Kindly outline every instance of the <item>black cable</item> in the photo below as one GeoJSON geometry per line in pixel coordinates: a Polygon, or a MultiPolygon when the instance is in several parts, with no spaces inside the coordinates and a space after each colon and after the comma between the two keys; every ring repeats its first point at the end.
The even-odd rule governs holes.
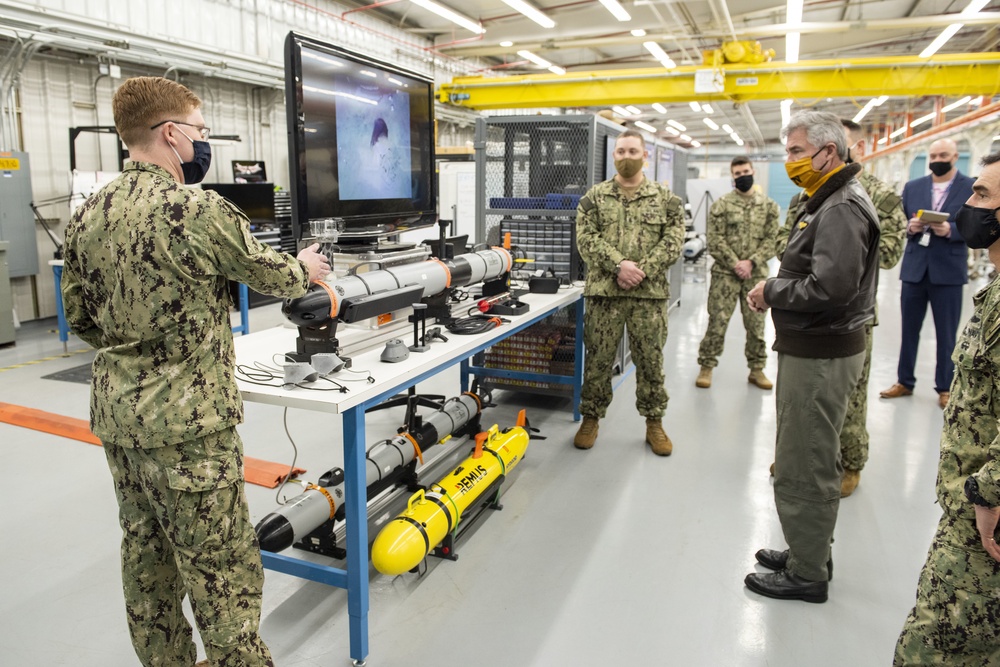
{"type": "Polygon", "coordinates": [[[484,315],[474,315],[463,318],[460,318],[445,326],[449,332],[458,335],[473,335],[483,333],[499,326],[504,323],[510,321],[500,317],[484,315]]]}

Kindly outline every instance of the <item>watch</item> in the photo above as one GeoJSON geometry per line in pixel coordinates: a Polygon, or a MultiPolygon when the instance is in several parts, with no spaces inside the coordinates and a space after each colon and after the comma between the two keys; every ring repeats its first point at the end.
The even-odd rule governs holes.
{"type": "Polygon", "coordinates": [[[614,273],[615,276],[618,276],[621,270],[621,263],[626,260],[622,260],[615,266],[614,273]]]}
{"type": "Polygon", "coordinates": [[[964,492],[968,500],[974,504],[983,507],[991,507],[993,506],[983,500],[979,493],[978,482],[974,476],[969,476],[966,481],[964,487],[964,492]]]}

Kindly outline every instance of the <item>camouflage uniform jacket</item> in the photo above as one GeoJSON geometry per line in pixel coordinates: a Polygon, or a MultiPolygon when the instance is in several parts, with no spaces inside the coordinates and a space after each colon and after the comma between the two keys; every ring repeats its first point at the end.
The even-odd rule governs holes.
{"type": "Polygon", "coordinates": [[[755,275],[766,276],[766,263],[775,253],[774,245],[778,229],[779,208],[776,202],[756,191],[749,197],[744,196],[733,190],[715,202],[710,209],[707,230],[708,253],[715,259],[712,272],[733,276],[733,267],[737,262],[748,259],[754,263],[755,275]]]}
{"type": "Polygon", "coordinates": [[[976,478],[981,498],[991,506],[1000,506],[1000,434],[997,429],[1000,418],[1000,394],[996,381],[1000,374],[1000,281],[995,280],[974,296],[974,312],[959,338],[952,356],[956,371],[951,387],[951,396],[944,413],[937,484],[937,498],[946,516],[951,519],[962,543],[985,558],[976,528],[974,506],[964,495],[964,484],[970,475],[976,478]]]}
{"type": "Polygon", "coordinates": [[[234,353],[227,279],[243,282],[259,292],[290,297],[302,296],[308,288],[308,270],[302,263],[259,242],[250,234],[248,218],[216,193],[182,186],[165,170],[150,163],[130,163],[117,179],[89,199],[73,216],[66,231],[65,260],[62,287],[67,323],[82,340],[99,349],[92,365],[91,428],[100,439],[125,447],[153,447],[196,439],[242,422],[242,402],[233,377],[234,353]]]}
{"type": "MultiPolygon", "coordinates": [[[[902,207],[902,198],[880,179],[863,170],[857,177],[875,207],[880,222],[880,237],[879,246],[880,254],[879,265],[881,269],[892,269],[902,257],[906,241],[906,230],[908,221],[902,207]]],[[[802,193],[797,193],[790,201],[785,223],[778,231],[776,254],[780,257],[787,246],[789,232],[798,218],[799,205],[806,200],[801,198],[802,193]]]]}
{"type": "Polygon", "coordinates": [[[625,194],[613,178],[592,187],[578,204],[576,231],[578,249],[587,266],[587,278],[584,292],[586,296],[606,296],[663,299],[669,298],[667,270],[679,258],[683,242],[684,226],[681,199],[660,184],[644,179],[631,200],[626,200],[625,194]],[[615,271],[616,266],[625,259],[633,261],[645,272],[646,278],[635,288],[626,291],[618,286],[615,271]]]}

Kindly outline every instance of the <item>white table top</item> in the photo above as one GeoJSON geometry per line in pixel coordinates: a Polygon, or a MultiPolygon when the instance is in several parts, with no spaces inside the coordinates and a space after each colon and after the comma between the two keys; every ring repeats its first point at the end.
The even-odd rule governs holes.
{"type": "MultiPolygon", "coordinates": [[[[411,385],[423,375],[438,372],[445,367],[469,357],[477,349],[510,335],[512,330],[523,328],[581,298],[582,288],[572,287],[553,294],[525,294],[519,298],[530,305],[529,313],[518,316],[503,316],[511,322],[481,334],[471,335],[457,335],[441,331],[450,340],[433,342],[428,351],[421,353],[411,352],[407,359],[396,363],[381,362],[379,358],[384,346],[380,343],[371,349],[352,356],[352,371],[371,371],[375,383],[353,381],[343,383],[350,388],[348,393],[255,385],[238,379],[239,388],[245,401],[334,413],[341,413],[384,395],[389,396],[411,385]]],[[[255,361],[274,366],[273,356],[295,350],[297,330],[289,325],[270,329],[235,338],[236,364],[250,365],[255,361]]],[[[408,345],[413,343],[412,324],[395,335],[408,345]]],[[[345,344],[350,337],[365,334],[341,327],[337,337],[345,344]]],[[[354,380],[365,376],[361,374],[341,371],[332,375],[332,379],[344,378],[354,380]]],[[[315,383],[317,387],[332,386],[322,382],[315,383]]],[[[428,322],[427,327],[440,326],[428,322]]]]}

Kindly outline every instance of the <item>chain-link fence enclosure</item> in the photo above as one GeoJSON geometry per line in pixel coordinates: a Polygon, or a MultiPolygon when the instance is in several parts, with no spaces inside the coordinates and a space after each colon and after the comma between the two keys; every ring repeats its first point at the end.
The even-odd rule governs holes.
{"type": "Polygon", "coordinates": [[[623,129],[618,125],[592,115],[564,115],[560,116],[501,116],[479,119],[476,132],[477,218],[477,238],[492,244],[501,244],[501,234],[510,233],[512,242],[527,259],[535,260],[531,268],[548,269],[570,280],[577,280],[583,275],[575,245],[576,204],[591,186],[607,178],[609,146],[623,129]]]}

